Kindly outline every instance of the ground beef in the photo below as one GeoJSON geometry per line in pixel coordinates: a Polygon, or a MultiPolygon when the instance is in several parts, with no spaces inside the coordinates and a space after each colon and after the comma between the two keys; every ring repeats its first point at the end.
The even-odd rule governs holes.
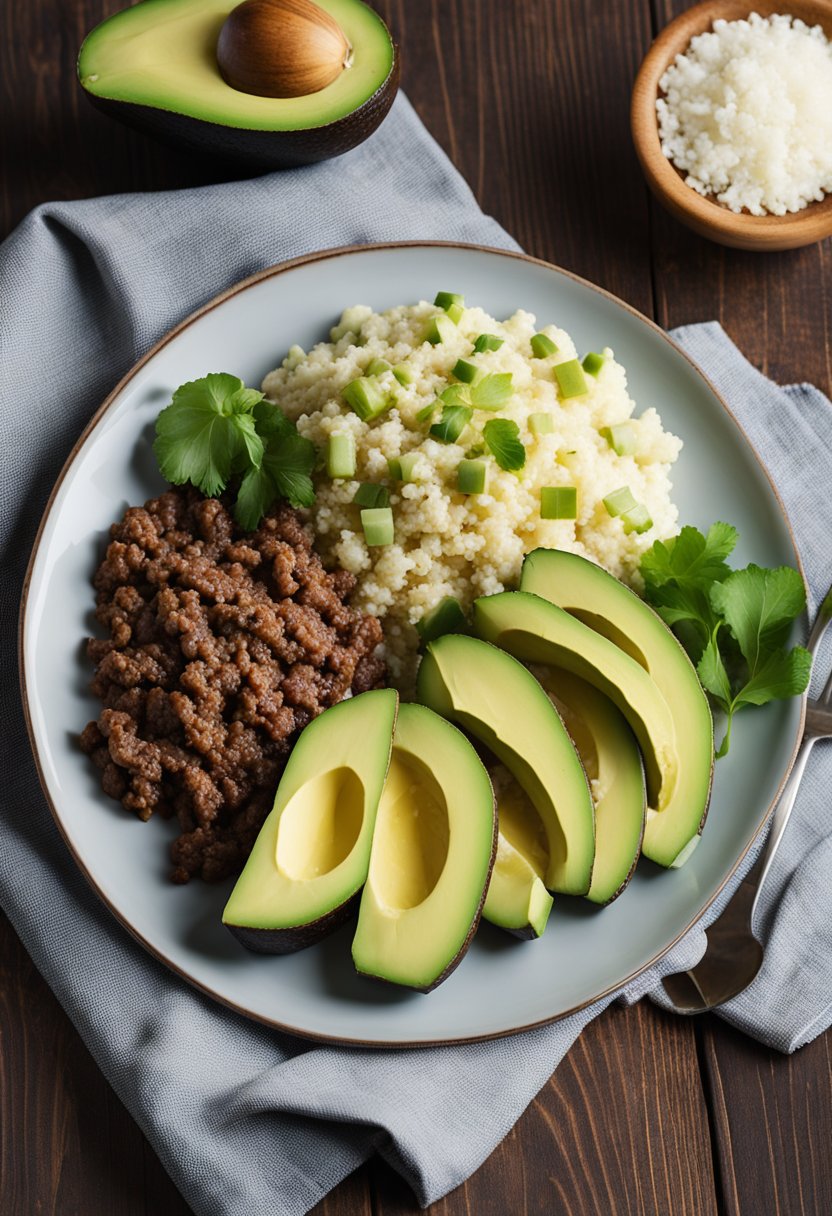
{"type": "Polygon", "coordinates": [[[97,620],[109,633],[108,640],[90,639],[86,649],[97,670],[91,686],[104,705],[99,718],[83,729],[80,745],[100,770],[103,790],[145,821],[155,812],[178,821],[180,834],[171,847],[173,882],[187,882],[194,874],[212,882],[239,871],[272,804],[282,767],[299,732],[312,718],[345,696],[384,684],[387,671],[376,651],[383,637],[378,620],[352,610],[347,602],[355,586],[351,574],[325,572],[298,513],[283,504],[272,509],[254,533],[243,533],[222,501],[204,498],[192,489],[174,489],[138,508],[128,508],[122,521],[111,526],[108,551],[94,578],[97,620]]]}

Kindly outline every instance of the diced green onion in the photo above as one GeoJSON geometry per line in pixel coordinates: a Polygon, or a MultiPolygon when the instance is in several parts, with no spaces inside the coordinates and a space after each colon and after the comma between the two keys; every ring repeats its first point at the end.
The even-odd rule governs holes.
{"type": "Polygon", "coordinates": [[[452,406],[445,405],[439,422],[431,426],[430,435],[439,440],[446,443],[452,443],[456,441],[470,422],[472,417],[472,409],[460,405],[452,406]]]}
{"type": "Polygon", "coordinates": [[[429,420],[433,415],[439,402],[435,400],[430,403],[419,410],[415,416],[417,423],[421,424],[429,420]]]}
{"type": "Polygon", "coordinates": [[[555,432],[555,419],[550,413],[546,412],[532,413],[528,418],[530,431],[537,436],[555,432]]]}
{"type": "Polygon", "coordinates": [[[374,483],[361,483],[353,496],[353,503],[364,508],[386,508],[389,504],[389,492],[385,487],[374,483]]]}
{"type": "Polygon", "coordinates": [[[465,302],[463,296],[456,293],[440,291],[437,294],[434,301],[434,305],[446,311],[450,307],[455,305],[464,308],[465,302]]]}
{"type": "Polygon", "coordinates": [[[631,455],[636,452],[638,444],[637,434],[633,426],[629,423],[623,423],[601,428],[600,435],[606,440],[618,456],[631,455]]]}
{"type": "Polygon", "coordinates": [[[542,359],[557,353],[558,347],[551,338],[542,333],[537,333],[531,337],[531,347],[533,357],[542,359]]]}
{"type": "Polygon", "coordinates": [[[360,514],[365,541],[368,546],[385,546],[393,543],[395,535],[392,509],[389,506],[362,510],[360,514]]]}
{"type": "Polygon", "coordinates": [[[438,395],[443,404],[450,405],[468,404],[468,390],[466,385],[458,383],[450,385],[438,395]]]}
{"type": "Polygon", "coordinates": [[[420,479],[419,473],[422,463],[422,458],[419,452],[409,452],[400,457],[388,460],[388,467],[390,478],[404,482],[414,482],[420,479]]]}
{"type": "Polygon", "coordinates": [[[541,518],[549,520],[574,520],[577,516],[577,487],[541,487],[541,506],[540,510],[541,518]]]}
{"type": "Polygon", "coordinates": [[[604,356],[596,352],[588,352],[585,356],[582,362],[582,368],[587,373],[597,377],[605,362],[604,356]]]}
{"type": "Polygon", "coordinates": [[[416,624],[416,628],[420,636],[421,644],[425,645],[436,638],[445,634],[464,631],[467,626],[465,615],[458,600],[451,596],[446,596],[416,624]]]}
{"type": "Polygon", "coordinates": [[[469,385],[474,384],[481,374],[480,369],[475,365],[463,359],[459,359],[452,370],[452,375],[458,380],[469,385]]]}
{"type": "Polygon", "coordinates": [[[376,376],[392,370],[391,365],[384,359],[376,358],[371,361],[366,370],[365,375],[370,376],[376,376]]]}
{"type": "Polygon", "coordinates": [[[488,466],[486,461],[482,459],[463,459],[457,467],[457,488],[461,493],[470,494],[480,494],[486,492],[488,480],[488,466]]]}
{"type": "Polygon", "coordinates": [[[362,421],[370,421],[384,413],[392,403],[392,398],[385,394],[373,380],[366,377],[362,377],[348,383],[341,392],[347,403],[362,421]]]}
{"type": "Polygon", "coordinates": [[[332,433],[328,439],[326,454],[326,467],[328,475],[332,478],[350,478],[354,476],[356,471],[356,454],[355,441],[353,433],[332,433]]]}
{"type": "Polygon", "coordinates": [[[480,334],[477,338],[474,344],[474,353],[482,353],[486,351],[494,351],[499,350],[504,343],[504,339],[492,334],[480,334]]]}
{"type": "Polygon", "coordinates": [[[457,331],[454,322],[444,313],[430,318],[424,340],[434,345],[442,343],[451,339],[457,331]]]}
{"type": "Polygon", "coordinates": [[[581,366],[577,359],[572,359],[554,366],[554,373],[563,399],[579,396],[588,392],[588,386],[581,366]]]}
{"type": "Polygon", "coordinates": [[[405,364],[394,365],[392,369],[393,374],[396,379],[403,387],[407,387],[411,385],[415,382],[415,376],[412,370],[405,364]]]}
{"type": "Polygon", "coordinates": [[[653,526],[653,522],[646,506],[638,502],[634,507],[623,512],[621,516],[625,533],[644,533],[653,526]]]}
{"type": "Polygon", "coordinates": [[[609,515],[614,518],[631,510],[638,505],[629,486],[623,486],[604,497],[602,501],[609,515]]]}
{"type": "Polygon", "coordinates": [[[464,313],[464,305],[455,303],[450,305],[446,309],[446,314],[454,324],[458,325],[464,313]]]}

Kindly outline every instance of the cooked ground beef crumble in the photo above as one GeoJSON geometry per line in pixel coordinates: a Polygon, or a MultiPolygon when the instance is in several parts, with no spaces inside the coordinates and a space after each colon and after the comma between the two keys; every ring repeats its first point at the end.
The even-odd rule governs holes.
{"type": "Polygon", "coordinates": [[[125,513],[123,521],[111,526],[108,551],[94,578],[97,620],[109,631],[109,640],[90,639],[86,650],[97,669],[91,688],[104,704],[98,720],[86,725],[80,745],[101,771],[103,790],[145,821],[155,812],[166,818],[177,817],[181,833],[171,846],[173,882],[186,883],[194,874],[212,882],[239,871],[271,806],[281,770],[299,731],[315,716],[351,692],[358,693],[385,683],[385,662],[375,653],[383,635],[378,620],[352,610],[347,603],[356,582],[350,573],[324,571],[299,514],[283,504],[271,510],[254,533],[243,533],[222,502],[189,489],[175,489],[125,513]]]}

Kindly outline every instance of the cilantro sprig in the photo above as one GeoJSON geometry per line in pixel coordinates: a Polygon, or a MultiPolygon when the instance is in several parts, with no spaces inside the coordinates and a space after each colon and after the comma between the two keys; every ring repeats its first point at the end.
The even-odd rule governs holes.
{"type": "Polygon", "coordinates": [[[174,392],[171,403],[157,417],[154,449],[162,474],[173,484],[191,483],[211,498],[225,490],[232,481],[239,482],[233,514],[243,528],[253,530],[278,496],[286,499],[293,507],[310,507],[315,497],[311,474],[315,459],[314,445],[300,435],[278,407],[264,400],[263,393],[246,387],[240,379],[227,373],[214,373],[182,385],[174,392]]]}
{"type": "Polygon", "coordinates": [[[693,527],[684,527],[677,537],[667,542],[658,541],[643,555],[641,566],[647,599],[677,635],[694,663],[701,683],[726,718],[725,733],[716,758],[726,755],[729,749],[734,715],[746,705],[757,705],[803,693],[809,682],[811,658],[803,646],[786,647],[792,623],[805,607],[805,591],[799,572],[789,567],[766,569],[753,564],[733,571],[725,561],[736,545],[739,533],[727,523],[714,523],[705,536],[693,527]]]}

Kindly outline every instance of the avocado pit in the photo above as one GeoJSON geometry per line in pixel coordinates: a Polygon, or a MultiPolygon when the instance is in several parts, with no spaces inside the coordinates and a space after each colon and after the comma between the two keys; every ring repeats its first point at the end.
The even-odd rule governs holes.
{"type": "Polygon", "coordinates": [[[232,88],[251,95],[274,98],[304,97],[320,91],[333,83],[350,64],[352,49],[344,31],[331,15],[310,0],[246,0],[230,12],[222,26],[217,45],[217,63],[223,79],[232,88]]]}

